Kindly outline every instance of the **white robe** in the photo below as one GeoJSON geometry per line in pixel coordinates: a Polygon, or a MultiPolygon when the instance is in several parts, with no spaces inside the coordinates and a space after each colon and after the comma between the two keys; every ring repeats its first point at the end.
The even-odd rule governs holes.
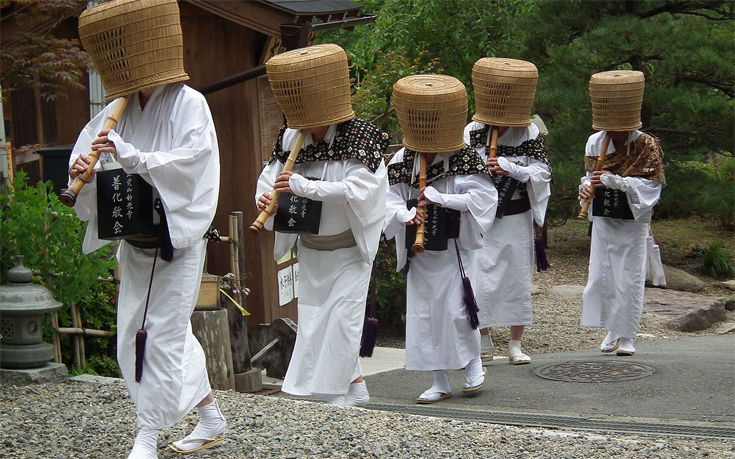
{"type": "MultiPolygon", "coordinates": [[[[543,226],[547,204],[550,196],[551,171],[547,164],[525,156],[514,156],[505,158],[520,166],[526,167],[530,177],[527,183],[527,191],[532,210],[514,215],[504,215],[501,219],[496,219],[491,229],[483,237],[483,247],[474,253],[470,272],[479,310],[480,328],[526,325],[532,325],[531,287],[534,265],[534,234],[533,223],[543,226]]],[[[539,128],[533,124],[527,127],[509,127],[498,139],[498,145],[517,146],[528,140],[535,139],[539,134],[539,128]]],[[[482,129],[485,125],[478,122],[472,122],[466,126],[464,133],[464,141],[469,144],[471,131],[482,129]]],[[[476,149],[486,161],[490,139],[489,134],[487,144],[476,149]]],[[[520,199],[520,194],[517,190],[512,199],[520,199]]]]}
{"type": "MultiPolygon", "coordinates": [[[[426,251],[411,258],[407,279],[406,346],[406,369],[424,371],[464,368],[474,358],[478,357],[480,352],[480,331],[472,329],[465,309],[463,289],[454,242],[450,240],[446,251],[426,251]]],[[[471,251],[482,247],[482,233],[488,230],[493,223],[497,202],[497,191],[488,175],[475,174],[443,177],[431,183],[431,187],[454,202],[461,204],[460,234],[457,240],[461,257],[466,269],[469,265],[471,251]]],[[[401,270],[406,263],[407,253],[405,246],[405,212],[407,200],[418,198],[418,190],[402,182],[389,186],[384,232],[387,239],[395,238],[398,263],[397,270],[401,270]]],[[[403,148],[391,159],[391,164],[403,161],[403,148]]],[[[432,164],[446,160],[448,156],[440,153],[436,155],[432,164]]],[[[414,170],[419,162],[415,161],[414,170]]],[[[453,204],[446,207],[456,208],[453,204]]]]}
{"type": "MultiPolygon", "coordinates": [[[[627,177],[629,188],[627,192],[627,199],[635,220],[628,220],[593,216],[591,206],[588,214],[589,220],[593,222],[588,281],[583,294],[583,304],[581,325],[587,327],[604,327],[618,337],[634,338],[642,315],[647,255],[646,239],[649,233],[649,227],[653,208],[658,201],[663,186],[660,182],[637,177],[627,177]]],[[[599,156],[605,132],[601,131],[589,137],[586,147],[586,156],[599,156]]],[[[640,135],[640,131],[634,131],[628,142],[632,142],[640,135]]],[[[615,149],[611,141],[607,154],[609,156],[615,153],[615,149]]],[[[589,186],[591,173],[580,180],[589,186]]]]}
{"type": "MultiPolygon", "coordinates": [[[[165,209],[174,252],[173,260],[169,262],[157,258],[145,328],[148,334],[141,382],[134,381],[135,335],[141,325],[155,249],[140,249],[122,242],[118,252],[121,274],[117,320],[117,349],[119,366],[137,409],[139,427],[165,429],[179,421],[211,392],[202,348],[192,333],[189,319],[196,303],[204,262],[206,243],[203,239],[216,211],[219,189],[219,157],[215,129],[205,97],[183,84],[171,84],[155,88],[145,107],[141,109],[137,93],[132,96],[119,123],[109,136],[116,146],[119,163],[127,173],[137,173],[153,186],[165,209]]],[[[86,254],[110,242],[97,238],[96,179],[82,189],[74,208],[80,218],[89,222],[83,246],[86,254]]],[[[91,143],[101,129],[114,104],[110,104],[88,124],[80,134],[70,158],[70,167],[81,153],[89,154],[91,143]]]]}
{"type": "MultiPolygon", "coordinates": [[[[325,396],[346,394],[352,381],[361,375],[359,351],[372,263],[377,251],[384,213],[387,182],[386,168],[383,161],[375,172],[356,159],[307,162],[294,165],[293,172],[303,176],[320,178],[311,182],[312,189],[299,195],[322,202],[319,236],[337,235],[351,229],[357,246],[329,251],[314,250],[303,246],[296,234],[275,232],[274,259],[279,259],[291,249],[298,239],[298,257],[300,266],[297,339],[282,388],[285,393],[302,396],[325,396]]],[[[263,193],[271,193],[277,176],[283,168],[283,164],[275,159],[265,167],[259,178],[255,198],[256,202],[263,193]]],[[[298,131],[288,128],[284,133],[282,146],[285,151],[290,151],[298,131]]],[[[335,125],[331,125],[325,138],[329,143],[334,139],[335,125]]],[[[310,134],[305,137],[304,146],[310,145],[312,141],[310,134]]],[[[269,218],[264,227],[272,229],[273,219],[269,218]]]]}

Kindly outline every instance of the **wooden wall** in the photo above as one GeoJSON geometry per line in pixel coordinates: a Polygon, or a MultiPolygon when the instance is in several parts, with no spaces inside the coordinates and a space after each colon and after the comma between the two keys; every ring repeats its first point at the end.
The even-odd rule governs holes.
{"type": "MultiPolygon", "coordinates": [[[[221,234],[228,235],[228,217],[232,211],[243,211],[246,231],[245,246],[247,269],[245,283],[251,291],[246,307],[252,315],[248,324],[269,323],[283,314],[295,320],[295,308],[278,308],[278,295],[273,254],[273,234],[265,231],[253,236],[246,229],[257,216],[254,198],[256,182],[261,170],[264,152],[271,149],[278,131],[262,126],[262,111],[264,102],[261,90],[265,83],[261,77],[209,94],[207,98],[215,122],[220,150],[221,174],[219,202],[214,224],[221,234]]],[[[196,88],[212,83],[260,64],[259,60],[267,37],[257,32],[224,20],[186,3],[180,3],[185,52],[185,67],[191,78],[190,85],[196,88]]],[[[222,275],[230,272],[229,247],[224,243],[211,243],[208,250],[208,271],[212,274],[222,275]]],[[[282,119],[269,120],[268,124],[281,124],[282,119]]]]}

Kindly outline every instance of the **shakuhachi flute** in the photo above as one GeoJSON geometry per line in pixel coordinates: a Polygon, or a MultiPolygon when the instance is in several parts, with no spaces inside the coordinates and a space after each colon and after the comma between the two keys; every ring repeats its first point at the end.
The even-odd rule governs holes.
{"type": "MultiPolygon", "coordinates": [[[[249,228],[250,231],[257,234],[263,227],[266,221],[273,213],[277,204],[279,192],[274,190],[269,204],[259,215],[257,219],[253,222],[249,228]]],[[[306,130],[300,130],[296,138],[290,153],[281,172],[291,171],[301,149],[306,134],[306,130]]]]}
{"type": "MultiPolygon", "coordinates": [[[[60,201],[65,205],[70,207],[74,206],[78,195],[82,188],[89,179],[99,158],[100,154],[97,150],[91,150],[89,155],[90,162],[86,171],[75,178],[70,187],[62,191],[60,195],[60,201]]],[[[108,116],[102,130],[114,129],[126,107],[130,96],[121,96],[118,100],[108,116]]]]}
{"type": "MultiPolygon", "coordinates": [[[[424,221],[417,227],[415,240],[411,248],[415,253],[423,253],[424,251],[425,223],[426,213],[423,206],[419,206],[417,209],[416,215],[420,215],[424,221]]],[[[427,167],[425,154],[419,152],[419,190],[423,190],[426,186],[427,174],[427,167]]]]}
{"type": "MultiPolygon", "coordinates": [[[[609,145],[611,139],[610,135],[606,132],[605,138],[603,142],[602,149],[595,166],[595,171],[603,169],[606,159],[606,155],[609,145]]],[[[578,213],[577,219],[582,220],[587,220],[590,205],[594,196],[595,188],[591,186],[590,187],[591,196],[586,199],[579,214],[578,213]]]]}
{"type": "Polygon", "coordinates": [[[489,153],[489,158],[496,158],[497,156],[498,131],[498,127],[492,126],[491,139],[489,153]]]}

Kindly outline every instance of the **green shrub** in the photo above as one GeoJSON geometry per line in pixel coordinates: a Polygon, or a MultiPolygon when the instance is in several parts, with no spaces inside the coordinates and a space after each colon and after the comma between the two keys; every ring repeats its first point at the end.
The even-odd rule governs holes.
{"type": "Polygon", "coordinates": [[[703,252],[703,263],[702,272],[707,275],[716,279],[723,278],[729,278],[735,276],[735,262],[726,250],[721,242],[712,242],[703,252]]]}
{"type": "MultiPolygon", "coordinates": [[[[14,265],[14,255],[24,255],[24,265],[34,271],[34,282],[46,287],[63,306],[58,312],[60,327],[72,327],[70,304],[74,303],[80,306],[84,327],[114,330],[115,316],[114,304],[109,301],[114,297],[114,284],[102,285],[97,278],[108,278],[115,267],[115,261],[112,257],[112,246],[108,246],[89,254],[83,254],[81,250],[86,224],[78,219],[74,212],[59,201],[50,182],[42,182],[29,187],[26,174],[20,171],[8,191],[0,194],[0,220],[2,227],[0,234],[0,281],[5,283],[8,269],[14,265]]],[[[89,355],[99,352],[114,359],[114,338],[85,339],[85,344],[90,344],[89,355]]],[[[73,361],[70,337],[62,336],[63,361],[68,364],[73,361]]],[[[45,332],[47,341],[52,329],[46,325],[45,332]]]]}
{"type": "Polygon", "coordinates": [[[375,263],[375,267],[377,295],[377,314],[380,324],[381,330],[394,334],[402,335],[405,331],[406,291],[406,276],[400,272],[396,272],[396,261],[394,242],[385,240],[382,235],[375,263]]]}
{"type": "Polygon", "coordinates": [[[697,215],[718,220],[724,229],[735,230],[735,194],[733,190],[735,186],[735,161],[732,156],[728,155],[719,155],[714,159],[705,161],[672,161],[667,165],[666,172],[668,185],[663,190],[661,200],[656,208],[657,215],[664,218],[677,217],[677,218],[697,215]]]}

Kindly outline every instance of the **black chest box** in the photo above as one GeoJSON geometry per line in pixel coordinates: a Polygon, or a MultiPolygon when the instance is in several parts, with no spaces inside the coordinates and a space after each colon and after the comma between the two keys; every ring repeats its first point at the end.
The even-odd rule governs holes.
{"type": "MultiPolygon", "coordinates": [[[[425,209],[427,217],[424,224],[424,249],[430,251],[443,251],[448,249],[448,240],[459,236],[460,222],[460,212],[455,210],[433,205],[429,205],[425,209]]],[[[406,225],[405,243],[406,249],[411,249],[416,237],[417,225],[406,225]]],[[[407,208],[411,209],[417,205],[417,199],[412,199],[407,202],[407,208]]]]}
{"type": "Polygon", "coordinates": [[[136,174],[127,174],[121,169],[105,170],[96,173],[97,181],[98,235],[99,239],[112,240],[140,238],[150,238],[158,236],[153,223],[153,189],[143,178],[136,174]]]}
{"type": "Polygon", "coordinates": [[[602,188],[597,188],[592,202],[593,216],[600,217],[605,217],[630,220],[635,219],[629,206],[626,193],[619,190],[604,187],[602,188]]]}
{"type": "Polygon", "coordinates": [[[278,232],[287,233],[299,233],[318,234],[320,225],[322,202],[313,200],[287,193],[280,193],[278,197],[278,208],[276,214],[274,215],[273,230],[278,232]]]}

